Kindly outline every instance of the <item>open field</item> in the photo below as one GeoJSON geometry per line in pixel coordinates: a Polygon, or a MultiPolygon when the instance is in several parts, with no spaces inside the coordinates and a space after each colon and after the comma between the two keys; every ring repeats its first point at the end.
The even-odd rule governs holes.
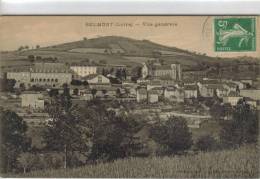
{"type": "Polygon", "coordinates": [[[114,177],[139,177],[137,178],[146,177],[169,177],[167,178],[176,177],[186,177],[184,178],[194,177],[198,178],[213,177],[221,178],[226,177],[255,178],[259,178],[259,167],[258,148],[254,146],[245,146],[238,149],[204,153],[200,153],[195,155],[178,156],[170,157],[137,158],[124,159],[115,161],[111,163],[102,163],[95,165],[89,165],[84,167],[66,170],[62,169],[58,170],[36,171],[29,173],[18,175],[15,177],[114,177]]]}

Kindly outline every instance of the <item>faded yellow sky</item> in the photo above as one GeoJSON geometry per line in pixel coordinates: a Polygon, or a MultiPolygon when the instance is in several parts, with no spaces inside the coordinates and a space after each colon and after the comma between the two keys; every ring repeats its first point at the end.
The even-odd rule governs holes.
{"type": "Polygon", "coordinates": [[[242,56],[247,55],[249,56],[260,57],[259,39],[260,35],[259,25],[260,23],[260,18],[257,19],[257,52],[244,52],[240,53],[234,52],[214,52],[213,31],[212,27],[214,17],[200,16],[2,16],[0,19],[0,50],[13,50],[22,45],[27,45],[31,47],[36,45],[45,46],[73,41],[80,40],[84,37],[93,38],[100,36],[114,35],[119,36],[123,36],[141,40],[143,39],[147,39],[164,45],[171,46],[207,54],[211,56],[242,56]],[[105,23],[134,24],[133,27],[118,26],[106,27],[87,26],[86,23],[96,23],[98,22],[105,23]],[[152,26],[145,26],[148,24],[156,24],[158,23],[169,23],[173,25],[169,26],[162,26],[158,27],[152,26]]]}

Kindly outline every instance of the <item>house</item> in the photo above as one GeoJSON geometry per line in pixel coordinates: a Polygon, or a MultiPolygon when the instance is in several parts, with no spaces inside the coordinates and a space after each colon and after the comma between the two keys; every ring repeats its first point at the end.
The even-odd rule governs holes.
{"type": "Polygon", "coordinates": [[[180,88],[172,87],[167,87],[164,91],[164,98],[169,99],[167,100],[178,102],[184,102],[184,90],[180,88]]]}
{"type": "Polygon", "coordinates": [[[149,90],[151,91],[148,91],[148,102],[150,103],[154,103],[158,102],[159,98],[157,91],[153,90],[149,90]]]}
{"type": "Polygon", "coordinates": [[[249,97],[245,97],[243,98],[246,102],[246,103],[250,105],[251,107],[256,108],[257,106],[257,101],[249,97]]]}
{"type": "Polygon", "coordinates": [[[240,91],[240,95],[244,97],[248,97],[253,99],[256,100],[260,100],[260,89],[243,89],[241,90],[240,91]]]}
{"type": "Polygon", "coordinates": [[[139,88],[141,89],[137,89],[136,98],[138,103],[139,102],[147,101],[147,90],[143,88],[139,88]]]}
{"type": "Polygon", "coordinates": [[[243,97],[238,94],[239,93],[234,92],[230,92],[227,96],[223,96],[223,103],[228,103],[232,105],[230,106],[236,106],[238,101],[243,98],[243,97]]]}
{"type": "Polygon", "coordinates": [[[165,87],[154,87],[149,90],[151,90],[156,91],[159,96],[163,96],[164,95],[164,91],[165,87]]]}
{"type": "Polygon", "coordinates": [[[161,81],[159,80],[152,80],[148,82],[147,86],[147,90],[149,90],[156,87],[162,87],[161,81]]]}
{"type": "Polygon", "coordinates": [[[39,62],[35,63],[31,66],[27,68],[19,68],[14,71],[7,72],[7,79],[12,79],[16,80],[16,86],[18,86],[23,83],[26,87],[29,87],[35,85],[41,86],[60,87],[65,83],[70,84],[72,80],[72,74],[71,72],[65,64],[61,63],[42,63],[39,62]]]}
{"type": "Polygon", "coordinates": [[[122,84],[122,86],[125,90],[125,91],[128,95],[129,97],[133,96],[131,97],[136,97],[136,89],[138,85],[134,83],[135,84],[122,84]]]}
{"type": "Polygon", "coordinates": [[[26,92],[25,92],[20,95],[21,99],[21,105],[22,107],[26,107],[34,109],[44,109],[44,103],[43,94],[39,92],[34,92],[28,91],[26,92]]]}
{"type": "Polygon", "coordinates": [[[181,65],[179,64],[172,64],[164,65],[157,63],[143,63],[142,72],[142,76],[144,79],[148,77],[155,78],[155,79],[164,78],[168,78],[173,80],[177,80],[177,81],[182,79],[182,74],[181,65]]]}
{"type": "Polygon", "coordinates": [[[221,97],[228,95],[229,91],[229,90],[225,88],[223,84],[219,83],[203,83],[199,82],[198,84],[200,95],[203,97],[214,97],[215,95],[219,97],[219,98],[223,98],[221,97]]]}
{"type": "Polygon", "coordinates": [[[89,84],[90,88],[101,87],[99,86],[103,87],[112,85],[110,84],[110,80],[106,77],[102,75],[96,74],[91,74],[93,75],[89,75],[83,78],[86,80],[87,80],[88,84],[89,84]]]}
{"type": "Polygon", "coordinates": [[[95,66],[78,65],[77,65],[72,65],[74,66],[70,66],[70,70],[71,69],[73,73],[72,78],[75,79],[81,79],[83,77],[94,74],[97,74],[97,67],[95,66]]]}
{"type": "Polygon", "coordinates": [[[198,94],[197,85],[185,85],[184,88],[184,96],[186,99],[193,98],[197,98],[198,96],[198,94]]]}
{"type": "Polygon", "coordinates": [[[234,82],[224,82],[223,85],[224,88],[228,90],[228,93],[232,91],[235,92],[236,92],[240,89],[242,89],[242,85],[234,82]]]}
{"type": "Polygon", "coordinates": [[[186,80],[193,79],[191,80],[196,80],[201,79],[206,77],[206,71],[204,70],[186,70],[184,71],[183,72],[183,79],[186,80]]]}

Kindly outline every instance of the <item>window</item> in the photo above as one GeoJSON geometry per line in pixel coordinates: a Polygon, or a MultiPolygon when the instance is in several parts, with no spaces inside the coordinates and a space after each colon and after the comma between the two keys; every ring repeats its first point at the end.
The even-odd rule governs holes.
{"type": "Polygon", "coordinates": [[[55,82],[58,82],[58,79],[55,79],[55,82]]]}
{"type": "Polygon", "coordinates": [[[34,78],[33,79],[32,77],[31,82],[34,82],[34,78]]]}
{"type": "Polygon", "coordinates": [[[39,81],[41,82],[42,80],[40,77],[39,81]]]}
{"type": "Polygon", "coordinates": [[[102,77],[100,76],[98,76],[98,83],[102,83],[102,77]]]}

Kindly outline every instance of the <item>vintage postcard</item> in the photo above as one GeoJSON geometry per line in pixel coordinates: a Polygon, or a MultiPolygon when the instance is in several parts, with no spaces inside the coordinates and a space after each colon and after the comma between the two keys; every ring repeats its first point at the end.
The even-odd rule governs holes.
{"type": "Polygon", "coordinates": [[[259,178],[259,140],[260,82],[260,16],[255,16],[0,16],[0,104],[1,132],[0,136],[1,148],[1,177],[41,177],[131,178],[259,178]]]}

